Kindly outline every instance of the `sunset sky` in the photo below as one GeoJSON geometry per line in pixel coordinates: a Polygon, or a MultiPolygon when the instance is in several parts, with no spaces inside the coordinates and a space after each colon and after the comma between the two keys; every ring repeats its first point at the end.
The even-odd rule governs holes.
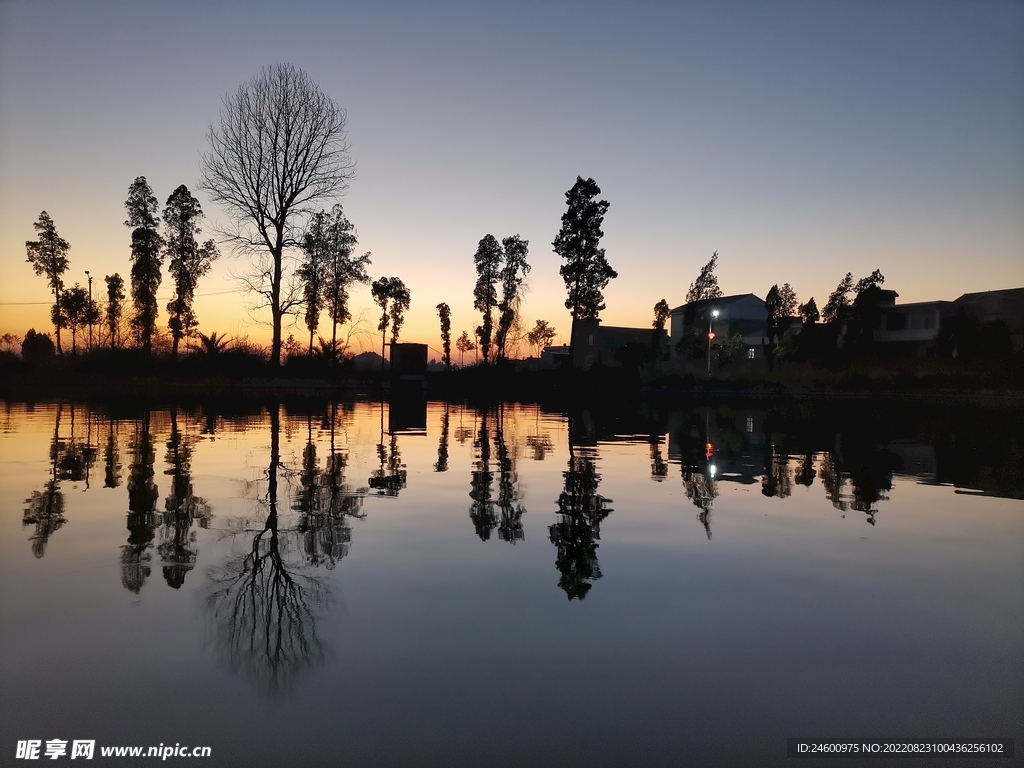
{"type": "MultiPolygon", "coordinates": [[[[1015,2],[532,3],[64,2],[1,0],[0,5],[0,332],[50,331],[48,287],[26,262],[25,241],[36,236],[31,224],[46,209],[71,247],[68,285],[94,274],[94,295],[103,294],[102,275],[130,270],[124,203],[132,179],[146,175],[162,205],[175,186],[186,184],[204,204],[206,237],[226,215],[196,189],[209,124],[218,118],[223,96],[270,64],[287,61],[303,69],[349,113],[349,138],[358,176],[341,201],[373,260],[371,276],[400,276],[411,289],[412,305],[403,338],[439,346],[435,304],[451,304],[454,335],[480,322],[472,309],[473,255],[480,237],[519,234],[530,241],[531,273],[523,320],[547,319],[564,336],[570,324],[552,245],[575,176],[594,177],[611,205],[604,225],[608,260],[620,275],[606,290],[606,324],[648,326],[659,298],[678,306],[701,266],[718,250],[720,285],[726,292],[764,295],[773,283],[791,282],[801,302],[814,295],[820,307],[847,270],[860,277],[879,267],[902,302],[957,298],[962,292],[1024,286],[1024,4],[1015,2]]],[[[250,316],[234,275],[244,271],[245,260],[225,255],[199,287],[196,309],[202,330],[269,340],[268,315],[250,316]]],[[[377,324],[368,290],[359,289],[352,304],[377,324]]],[[[171,283],[166,275],[159,294],[164,328],[171,283]]]]}

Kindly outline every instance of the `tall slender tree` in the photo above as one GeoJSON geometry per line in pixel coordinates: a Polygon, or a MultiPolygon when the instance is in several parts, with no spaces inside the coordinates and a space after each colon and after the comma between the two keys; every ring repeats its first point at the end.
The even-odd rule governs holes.
{"type": "Polygon", "coordinates": [[[123,302],[125,298],[124,289],[124,279],[117,273],[105,277],[107,288],[106,322],[110,335],[110,343],[111,349],[116,349],[120,341],[120,330],[123,311],[123,302]]]}
{"type": "Polygon", "coordinates": [[[161,281],[161,252],[162,240],[157,228],[159,208],[157,200],[145,177],[140,176],[130,185],[128,198],[125,205],[129,217],[124,224],[132,228],[131,247],[131,290],[135,313],[132,319],[132,327],[139,343],[147,355],[151,353],[153,336],[155,332],[158,309],[156,294],[161,281]]]}
{"type": "Polygon", "coordinates": [[[436,310],[439,316],[443,351],[443,360],[446,370],[451,370],[451,311],[447,303],[440,303],[436,306],[436,310]]]}
{"type": "Polygon", "coordinates": [[[199,246],[197,238],[201,231],[199,224],[204,215],[199,202],[189,191],[185,185],[181,185],[172,192],[163,211],[163,218],[165,225],[165,253],[169,260],[169,271],[174,282],[175,295],[167,306],[172,342],[172,360],[177,358],[180,340],[197,327],[193,304],[195,290],[199,279],[210,270],[213,262],[219,255],[212,239],[199,246]]]}
{"type": "Polygon", "coordinates": [[[314,335],[319,326],[319,318],[325,303],[330,264],[326,235],[328,214],[322,210],[313,215],[301,244],[303,259],[296,272],[303,286],[304,321],[309,333],[308,355],[312,358],[314,335]]]}
{"type": "Polygon", "coordinates": [[[529,241],[521,239],[517,234],[502,240],[502,247],[504,259],[499,276],[502,292],[501,300],[498,305],[499,319],[495,345],[497,359],[505,358],[509,334],[516,322],[521,303],[526,274],[531,270],[527,260],[529,241]]]}
{"type": "Polygon", "coordinates": [[[489,363],[493,331],[493,310],[498,306],[497,285],[501,275],[502,249],[495,237],[489,234],[480,240],[474,257],[474,261],[478,277],[474,290],[474,309],[482,313],[482,324],[476,328],[476,333],[485,363],[489,363]]]}
{"type": "Polygon", "coordinates": [[[375,302],[381,307],[382,313],[378,328],[382,334],[382,371],[384,361],[386,332],[390,323],[392,330],[392,345],[397,343],[401,327],[404,323],[404,314],[410,305],[410,292],[401,279],[396,277],[382,277],[371,284],[371,294],[375,302]]]}
{"type": "Polygon", "coordinates": [[[353,252],[358,242],[358,236],[352,224],[344,215],[341,205],[336,205],[332,210],[327,231],[328,255],[329,266],[325,300],[327,309],[332,321],[332,349],[337,343],[337,328],[352,319],[349,304],[349,290],[353,285],[371,283],[366,269],[371,263],[370,251],[358,256],[353,252]]]}
{"type": "Polygon", "coordinates": [[[661,359],[662,351],[661,347],[665,325],[670,315],[670,309],[666,299],[662,299],[654,305],[653,335],[652,346],[654,353],[654,358],[656,361],[661,359]]]}
{"type": "Polygon", "coordinates": [[[54,222],[46,211],[42,211],[38,219],[33,225],[38,234],[38,241],[26,241],[27,262],[31,264],[36,274],[46,276],[48,284],[54,295],[53,316],[54,320],[57,352],[62,354],[61,337],[60,333],[62,325],[61,294],[63,290],[63,274],[67,271],[69,264],[67,254],[70,248],[69,243],[58,235],[54,222]]]}
{"type": "Polygon", "coordinates": [[[570,359],[573,359],[576,325],[578,321],[596,319],[605,306],[602,291],[617,274],[607,261],[604,248],[599,247],[603,233],[601,226],[609,205],[608,201],[595,199],[602,191],[592,178],[584,179],[578,176],[572,188],[565,193],[567,208],[561,219],[563,225],[553,241],[554,251],[566,261],[559,269],[568,293],[565,305],[572,315],[572,329],[570,333],[570,359]]]}

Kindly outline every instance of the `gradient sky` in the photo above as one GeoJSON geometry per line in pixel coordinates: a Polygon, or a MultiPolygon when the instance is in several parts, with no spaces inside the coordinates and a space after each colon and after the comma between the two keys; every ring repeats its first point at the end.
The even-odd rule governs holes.
{"type": "MultiPolygon", "coordinates": [[[[472,309],[473,254],[483,234],[528,238],[532,270],[523,319],[547,318],[563,336],[570,326],[558,258],[550,248],[575,176],[594,177],[611,206],[604,224],[608,260],[620,273],[606,291],[606,324],[649,326],[658,299],[677,307],[701,266],[718,249],[723,291],[764,295],[773,283],[790,282],[803,302],[813,294],[820,307],[847,270],[860,277],[879,267],[902,302],[957,298],[962,292],[1024,286],[1024,4],[1007,2],[542,3],[68,2],[0,0],[0,333],[51,328],[47,287],[25,261],[25,241],[36,236],[31,224],[45,208],[71,246],[68,284],[112,273],[128,274],[130,235],[123,206],[131,180],[144,174],[162,203],[183,182],[203,201],[208,236],[225,214],[196,191],[208,125],[218,117],[222,97],[270,63],[289,62],[307,71],[349,113],[349,136],[359,175],[342,201],[373,261],[371,276],[399,275],[411,289],[412,305],[403,338],[439,346],[435,304],[450,303],[455,335],[480,321],[472,309]]],[[[199,285],[196,307],[201,329],[269,339],[269,330],[250,319],[233,277],[245,262],[225,256],[199,285]]],[[[373,312],[368,290],[359,290],[352,305],[373,312]]],[[[170,288],[166,274],[160,291],[162,324],[170,288]]]]}

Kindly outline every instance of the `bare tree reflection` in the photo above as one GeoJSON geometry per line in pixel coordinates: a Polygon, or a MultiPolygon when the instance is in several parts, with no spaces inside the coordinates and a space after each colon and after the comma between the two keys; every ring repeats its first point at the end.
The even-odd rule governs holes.
{"type": "Polygon", "coordinates": [[[522,517],[526,512],[525,507],[519,503],[521,495],[519,488],[515,453],[509,449],[509,444],[505,437],[505,407],[503,403],[498,410],[496,430],[497,456],[499,473],[498,496],[497,505],[501,515],[501,519],[498,525],[498,538],[513,544],[524,539],[524,529],[522,517]]]}
{"type": "Polygon", "coordinates": [[[583,599],[592,586],[591,582],[602,576],[596,554],[600,537],[600,524],[612,511],[607,505],[613,502],[597,493],[601,477],[596,470],[596,456],[591,449],[581,448],[578,454],[573,446],[573,423],[570,419],[570,454],[567,471],[563,473],[564,488],[557,501],[558,507],[556,523],[549,527],[549,539],[557,547],[556,568],[561,574],[558,585],[567,595],[568,599],[583,599]]]}
{"type": "Polygon", "coordinates": [[[160,493],[154,481],[155,452],[150,429],[150,413],[147,409],[135,426],[135,432],[131,447],[131,460],[127,484],[129,512],[127,518],[128,537],[127,544],[121,548],[121,574],[123,587],[138,594],[150,574],[150,549],[155,535],[156,519],[156,503],[160,493]]]}
{"type": "Polygon", "coordinates": [[[171,491],[166,499],[161,538],[157,551],[163,564],[163,576],[168,585],[176,589],[182,587],[186,575],[194,566],[197,556],[195,545],[196,535],[192,528],[194,522],[206,529],[212,516],[210,507],[206,500],[194,494],[191,475],[191,463],[196,437],[187,432],[183,434],[179,428],[177,408],[171,408],[171,431],[167,446],[166,461],[169,467],[164,473],[171,476],[171,491]]]}
{"type": "Polygon", "coordinates": [[[30,538],[33,553],[36,558],[42,558],[50,536],[65,524],[65,497],[60,488],[60,479],[58,469],[60,453],[60,440],[59,436],[62,407],[58,406],[55,421],[54,435],[51,440],[50,457],[50,478],[45,484],[42,491],[32,491],[31,496],[25,500],[26,507],[23,514],[23,527],[35,525],[35,529],[30,538]]]}
{"type": "Polygon", "coordinates": [[[207,603],[212,623],[214,641],[229,668],[247,675],[268,692],[274,693],[288,689],[300,673],[324,662],[325,649],[316,632],[317,614],[330,598],[325,583],[318,578],[290,570],[286,562],[287,547],[279,525],[278,508],[278,470],[280,466],[280,417],[277,407],[270,409],[271,444],[266,496],[263,503],[268,513],[262,529],[255,529],[247,551],[210,573],[212,588],[207,603]]]}

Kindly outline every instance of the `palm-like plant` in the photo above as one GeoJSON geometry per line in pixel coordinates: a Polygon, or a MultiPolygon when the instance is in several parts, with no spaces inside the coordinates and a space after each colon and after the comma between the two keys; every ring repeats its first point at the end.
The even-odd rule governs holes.
{"type": "Polygon", "coordinates": [[[218,335],[215,331],[208,336],[200,332],[198,335],[202,346],[195,347],[195,350],[211,358],[215,357],[224,353],[231,349],[231,339],[225,334],[218,335]]]}

